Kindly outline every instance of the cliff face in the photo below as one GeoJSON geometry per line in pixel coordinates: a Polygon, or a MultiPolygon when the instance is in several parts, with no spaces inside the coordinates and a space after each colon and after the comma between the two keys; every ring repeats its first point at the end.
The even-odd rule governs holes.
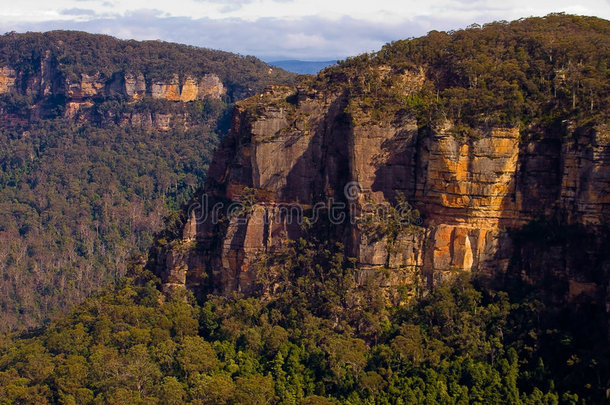
{"type": "Polygon", "coordinates": [[[203,180],[219,138],[229,130],[231,103],[253,94],[271,83],[293,83],[296,76],[254,58],[208,49],[159,41],[123,41],[108,36],[69,31],[9,33],[0,36],[0,209],[4,214],[0,216],[0,291],[0,331],[39,327],[58,312],[64,312],[127,271],[129,257],[147,252],[152,237],[163,229],[162,218],[169,214],[171,207],[179,207],[203,180]]]}
{"type": "Polygon", "coordinates": [[[6,67],[0,67],[0,94],[7,93],[11,91],[15,85],[16,79],[16,72],[12,68],[6,67]]]}
{"type": "MultiPolygon", "coordinates": [[[[218,76],[214,74],[206,74],[198,78],[187,76],[181,80],[176,73],[166,80],[148,79],[143,73],[117,72],[107,79],[102,73],[88,74],[81,74],[76,77],[66,77],[54,67],[50,59],[43,59],[39,70],[33,74],[26,72],[20,72],[8,66],[0,67],[0,94],[29,97],[32,105],[25,117],[33,119],[45,114],[49,98],[62,97],[63,117],[75,121],[92,120],[86,110],[103,100],[119,97],[127,102],[136,102],[148,97],[154,100],[163,100],[179,102],[190,102],[206,98],[219,99],[227,93],[226,89],[218,76]]],[[[117,124],[140,126],[150,129],[168,130],[171,114],[140,113],[121,114],[118,118],[109,114],[101,118],[105,121],[118,121],[117,124]]],[[[5,121],[11,117],[5,113],[5,121]]]]}
{"type": "Polygon", "coordinates": [[[608,303],[609,265],[610,188],[610,93],[607,51],[595,45],[609,34],[607,20],[553,15],[539,19],[500,22],[450,33],[431,32],[427,36],[386,45],[378,52],[349,59],[294,87],[276,87],[237,104],[230,133],[218,149],[200,199],[191,206],[181,240],[153,250],[151,265],[168,287],[187,286],[199,294],[255,290],[260,259],[284,247],[288,241],[314,237],[343,244],[346,255],[356,260],[358,281],[363,283],[372,278],[391,293],[395,286],[433,285],[463,272],[502,285],[515,278],[544,288],[557,301],[608,303]],[[235,204],[243,206],[232,214],[235,204]]]}
{"type": "MultiPolygon", "coordinates": [[[[271,252],[307,233],[297,220],[301,208],[309,219],[331,222],[336,240],[345,244],[347,254],[357,260],[360,281],[384,272],[387,286],[414,284],[419,278],[431,285],[465,271],[496,280],[515,277],[534,282],[548,282],[558,299],[603,301],[606,296],[608,265],[601,231],[610,211],[610,133],[607,128],[573,128],[568,124],[538,133],[534,128],[521,134],[518,128],[490,127],[477,129],[475,136],[461,137],[449,120],[434,128],[418,126],[416,118],[404,112],[370,120],[366,112],[348,108],[354,101],[347,91],[330,91],[303,86],[299,88],[275,87],[236,106],[231,131],[218,150],[209,171],[203,198],[190,211],[181,242],[157,255],[156,268],[167,288],[185,285],[197,292],[251,291],[257,274],[252,264],[260,254],[271,252]],[[370,217],[371,207],[395,204],[400,194],[421,213],[422,222],[408,232],[399,232],[393,240],[373,236],[360,219],[370,217]],[[255,202],[246,217],[234,216],[223,222],[213,214],[243,200],[244,190],[254,193],[255,202]],[[539,219],[564,218],[559,232],[566,234],[549,241],[545,233],[537,234],[536,227],[544,228],[539,219]],[[339,210],[330,218],[329,207],[339,210]]],[[[416,92],[422,73],[414,70],[406,82],[416,92]]],[[[383,221],[383,213],[375,219],[383,221]]]]}
{"type": "Polygon", "coordinates": [[[203,125],[210,114],[215,115],[220,106],[251,96],[271,83],[293,83],[296,76],[279,68],[274,68],[253,57],[245,57],[231,53],[159,41],[123,41],[107,36],[71,31],[52,31],[44,33],[9,33],[0,37],[0,121],[5,127],[24,126],[41,120],[63,118],[72,123],[99,126],[115,125],[140,127],[145,130],[167,130],[174,127],[183,130],[203,125]]]}
{"type": "Polygon", "coordinates": [[[149,79],[142,73],[118,72],[109,79],[98,73],[90,75],[84,73],[75,78],[65,78],[44,60],[41,63],[42,68],[33,75],[17,71],[11,67],[7,66],[0,67],[0,94],[12,93],[37,97],[52,95],[64,95],[67,99],[77,101],[99,97],[107,97],[118,94],[130,100],[139,100],[146,96],[150,96],[155,99],[161,99],[173,101],[189,101],[200,100],[207,96],[218,98],[227,93],[217,74],[207,74],[199,78],[186,76],[181,82],[177,74],[166,80],[149,79]]]}

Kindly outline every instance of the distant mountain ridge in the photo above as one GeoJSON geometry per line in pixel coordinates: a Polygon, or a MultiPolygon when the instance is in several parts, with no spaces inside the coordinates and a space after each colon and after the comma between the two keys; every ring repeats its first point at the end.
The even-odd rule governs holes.
{"type": "Polygon", "coordinates": [[[46,33],[8,34],[0,36],[0,259],[0,330],[38,326],[54,313],[63,311],[122,274],[128,257],[147,248],[154,233],[163,227],[163,218],[171,208],[177,208],[203,180],[213,148],[228,126],[233,101],[256,94],[272,83],[294,81],[295,75],[273,67],[253,57],[159,41],[123,41],[109,36],[70,31],[54,31],[46,33]]]}
{"type": "Polygon", "coordinates": [[[281,68],[287,71],[296,73],[301,74],[311,74],[315,75],[325,68],[334,64],[338,61],[337,60],[319,61],[288,60],[281,60],[279,61],[273,61],[268,63],[271,65],[276,66],[281,68]]]}

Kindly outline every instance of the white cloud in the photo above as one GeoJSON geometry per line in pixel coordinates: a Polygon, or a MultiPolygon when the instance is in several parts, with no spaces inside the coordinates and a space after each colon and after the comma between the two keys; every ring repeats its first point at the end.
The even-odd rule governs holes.
{"type": "Polygon", "coordinates": [[[340,58],[377,49],[386,42],[423,34],[432,29],[444,30],[461,28],[470,24],[512,19],[561,11],[610,18],[610,3],[605,0],[543,0],[534,2],[530,0],[507,0],[502,2],[487,0],[436,0],[432,1],[410,0],[334,0],[175,0],[171,2],[164,0],[67,0],[42,1],[22,0],[0,8],[0,31],[16,31],[62,29],[73,29],[110,34],[122,38],[147,39],[160,39],[255,55],[269,59],[280,58],[325,59],[340,58]]]}

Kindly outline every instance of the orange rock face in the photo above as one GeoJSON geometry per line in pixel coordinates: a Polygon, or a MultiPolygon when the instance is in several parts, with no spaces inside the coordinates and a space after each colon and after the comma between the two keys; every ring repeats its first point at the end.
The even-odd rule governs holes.
{"type": "MultiPolygon", "coordinates": [[[[478,128],[474,137],[460,138],[450,121],[433,128],[420,128],[414,114],[370,119],[368,111],[349,108],[359,103],[345,93],[305,88],[276,87],[238,104],[234,114],[232,129],[219,148],[210,169],[204,193],[215,201],[236,202],[245,187],[256,190],[258,195],[265,195],[248,218],[219,225],[201,211],[186,222],[185,233],[204,248],[185,257],[185,264],[193,263],[194,284],[202,287],[201,270],[207,268],[207,288],[217,293],[252,290],[255,278],[252,267],[257,257],[303,235],[303,230],[293,220],[299,213],[282,210],[284,205],[306,209],[322,204],[327,208],[334,204],[343,204],[343,218],[323,219],[333,223],[337,240],[345,245],[347,255],[356,259],[359,270],[358,279],[363,280],[390,269],[387,285],[409,284],[411,279],[405,274],[415,274],[430,285],[466,271],[495,279],[511,274],[530,280],[545,277],[537,268],[548,268],[563,287],[566,299],[579,294],[599,295],[601,288],[596,275],[577,275],[579,263],[567,245],[542,250],[516,236],[522,227],[536,219],[561,215],[569,226],[597,226],[610,214],[610,142],[606,129],[580,130],[567,127],[560,133],[549,133],[541,140],[519,132],[518,128],[478,128]],[[400,194],[422,214],[423,222],[389,240],[386,234],[374,236],[360,221],[371,205],[395,204],[400,194]]],[[[401,89],[408,95],[422,86],[423,74],[415,72],[404,76],[401,89]]],[[[172,269],[161,265],[157,272],[171,275],[172,269]]]]}
{"type": "Polygon", "coordinates": [[[182,87],[180,95],[180,101],[186,102],[193,101],[198,99],[198,95],[199,89],[198,84],[194,78],[188,77],[185,81],[182,87]]]}
{"type": "Polygon", "coordinates": [[[82,108],[86,108],[94,106],[92,105],[94,104],[90,101],[86,101],[84,102],[68,102],[65,109],[64,113],[64,117],[70,119],[74,119],[82,108]]]}
{"type": "Polygon", "coordinates": [[[58,84],[52,85],[53,80],[60,76],[54,69],[47,59],[42,59],[40,71],[25,77],[10,67],[0,67],[0,94],[10,92],[20,92],[21,82],[24,82],[25,94],[29,96],[38,97],[48,96],[54,93],[61,94],[67,97],[69,101],[79,101],[96,97],[107,97],[117,93],[135,101],[139,100],[148,95],[152,98],[186,102],[201,100],[207,97],[218,98],[226,94],[226,90],[218,76],[214,74],[207,74],[198,79],[188,76],[181,82],[176,73],[168,79],[158,80],[148,80],[142,73],[136,72],[117,73],[110,79],[102,76],[99,72],[91,75],[82,73],[76,78],[65,79],[58,84]]]}
{"type": "Polygon", "coordinates": [[[152,98],[157,99],[163,99],[172,101],[176,101],[180,100],[180,91],[179,87],[178,76],[174,75],[172,79],[168,81],[156,81],[152,83],[151,88],[151,92],[152,98]]]}
{"type": "Polygon", "coordinates": [[[16,77],[16,72],[12,68],[6,67],[0,67],[0,94],[10,92],[15,85],[16,77]]]}
{"type": "Polygon", "coordinates": [[[99,75],[94,75],[90,76],[86,74],[80,74],[80,80],[72,82],[67,80],[65,84],[65,94],[68,99],[79,100],[91,98],[97,95],[104,94],[105,84],[101,79],[99,75]]]}
{"type": "MultiPolygon", "coordinates": [[[[84,122],[92,120],[91,109],[85,108],[102,99],[120,97],[136,103],[146,97],[177,102],[189,102],[211,98],[220,98],[226,94],[226,89],[218,76],[214,74],[206,74],[198,78],[187,76],[181,80],[177,74],[170,75],[169,79],[152,80],[140,72],[115,72],[110,78],[99,73],[72,75],[65,77],[63,73],[58,72],[50,56],[50,51],[46,51],[40,62],[40,69],[32,73],[21,73],[8,66],[0,67],[0,94],[13,93],[27,96],[33,103],[30,114],[34,117],[38,116],[46,98],[58,95],[65,97],[65,109],[62,117],[77,122],[84,122]]],[[[188,117],[168,114],[154,114],[136,111],[117,116],[111,111],[99,119],[104,122],[140,127],[147,129],[169,130],[172,121],[183,123],[186,130],[189,126],[188,117]]],[[[5,113],[1,118],[7,123],[27,121],[29,117],[22,117],[16,120],[5,113]]]]}
{"type": "Polygon", "coordinates": [[[171,80],[165,81],[157,81],[152,83],[150,90],[152,97],[156,99],[163,99],[171,101],[181,101],[186,102],[203,99],[207,97],[218,98],[227,93],[217,75],[209,74],[204,76],[198,81],[191,77],[187,77],[181,86],[177,74],[171,80]]]}

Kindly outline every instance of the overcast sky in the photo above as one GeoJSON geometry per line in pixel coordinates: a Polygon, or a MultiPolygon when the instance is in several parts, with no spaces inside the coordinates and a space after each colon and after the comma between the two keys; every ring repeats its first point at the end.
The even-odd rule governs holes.
{"type": "Polygon", "coordinates": [[[433,29],[444,30],[463,28],[473,23],[484,23],[496,20],[508,20],[557,12],[598,16],[610,20],[610,0],[509,0],[499,1],[475,0],[339,0],[128,0],[2,0],[0,11],[0,32],[47,31],[57,29],[73,29],[112,35],[124,39],[159,39],[258,56],[268,61],[286,59],[323,60],[337,59],[379,49],[383,44],[391,41],[424,34],[433,29]]]}

